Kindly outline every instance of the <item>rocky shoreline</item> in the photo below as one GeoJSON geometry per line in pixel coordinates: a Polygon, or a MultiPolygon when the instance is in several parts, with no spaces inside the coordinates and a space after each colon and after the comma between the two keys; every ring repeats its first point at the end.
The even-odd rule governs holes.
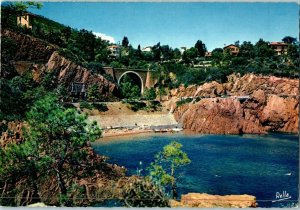
{"type": "Polygon", "coordinates": [[[268,132],[275,131],[294,133],[299,133],[299,80],[274,77],[259,76],[251,74],[247,74],[242,77],[235,75],[231,75],[227,83],[220,84],[216,82],[206,83],[198,87],[196,86],[181,87],[170,91],[169,100],[164,103],[174,114],[176,120],[181,123],[183,128],[205,134],[264,134],[268,132]],[[178,106],[177,103],[183,98],[190,98],[191,102],[178,106]]]}
{"type": "Polygon", "coordinates": [[[170,206],[173,207],[184,207],[189,208],[193,207],[202,208],[253,208],[257,207],[256,198],[255,196],[247,195],[246,194],[242,195],[226,195],[222,196],[218,195],[212,195],[204,193],[187,193],[189,194],[182,195],[180,201],[172,200],[170,200],[170,206]]]}
{"type": "MultiPolygon", "coordinates": [[[[272,132],[299,133],[299,81],[294,79],[260,76],[251,74],[247,74],[242,77],[235,75],[231,75],[227,83],[220,84],[214,81],[197,87],[197,86],[180,87],[169,91],[168,99],[162,102],[163,106],[173,114],[178,124],[186,131],[190,131],[203,134],[265,134],[272,132]],[[178,105],[179,101],[190,99],[189,102],[178,105]]],[[[151,130],[142,126],[136,126],[139,128],[133,129],[106,129],[105,135],[110,136],[119,136],[123,135],[147,132],[151,132],[151,130]]],[[[128,119],[133,115],[129,115],[123,119],[128,119]]],[[[100,116],[99,122],[102,121],[100,116]]]]}

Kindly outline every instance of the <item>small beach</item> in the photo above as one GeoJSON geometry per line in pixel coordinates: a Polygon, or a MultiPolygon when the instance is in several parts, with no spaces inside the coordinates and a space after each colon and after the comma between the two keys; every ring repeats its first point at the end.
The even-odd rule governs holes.
{"type": "Polygon", "coordinates": [[[108,130],[104,130],[102,136],[103,138],[112,137],[120,136],[133,135],[147,133],[151,133],[155,132],[151,129],[106,129],[108,130]]]}

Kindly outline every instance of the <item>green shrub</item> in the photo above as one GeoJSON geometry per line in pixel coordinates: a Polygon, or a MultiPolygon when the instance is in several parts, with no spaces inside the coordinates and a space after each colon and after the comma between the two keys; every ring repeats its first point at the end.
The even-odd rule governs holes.
{"type": "Polygon", "coordinates": [[[177,107],[178,107],[187,103],[189,103],[193,101],[193,99],[191,98],[187,98],[176,102],[177,107]]]}
{"type": "Polygon", "coordinates": [[[135,112],[141,110],[145,109],[147,107],[146,103],[137,101],[129,101],[128,104],[129,104],[129,108],[135,112]]]}
{"type": "Polygon", "coordinates": [[[59,54],[64,57],[76,63],[77,64],[85,66],[84,65],[85,61],[84,60],[80,54],[81,53],[75,53],[77,54],[73,53],[70,49],[63,48],[59,48],[58,51],[59,54]]]}
{"type": "Polygon", "coordinates": [[[64,103],[63,106],[65,108],[75,108],[75,106],[71,103],[64,103]]]}
{"type": "Polygon", "coordinates": [[[164,149],[155,155],[155,161],[151,163],[149,169],[148,167],[149,173],[149,177],[152,182],[157,186],[163,186],[167,187],[167,186],[171,187],[172,198],[177,198],[178,194],[177,193],[177,180],[179,176],[177,169],[187,164],[191,163],[191,161],[186,153],[181,150],[183,144],[174,141],[162,148],[164,149]]]}
{"type": "Polygon", "coordinates": [[[123,197],[121,200],[125,203],[127,207],[169,207],[169,203],[167,198],[165,194],[162,189],[158,186],[153,184],[149,180],[144,178],[140,179],[136,178],[136,179],[127,183],[124,187],[125,188],[123,197]]]}
{"type": "Polygon", "coordinates": [[[91,110],[93,109],[93,105],[92,105],[89,103],[85,101],[81,101],[83,102],[80,102],[80,109],[85,109],[83,108],[91,110]]]}
{"type": "Polygon", "coordinates": [[[152,111],[157,111],[159,107],[160,108],[161,107],[161,103],[158,101],[156,101],[152,100],[154,101],[149,101],[148,106],[147,104],[147,108],[151,110],[152,111]]]}
{"type": "Polygon", "coordinates": [[[202,98],[203,97],[199,97],[199,96],[195,98],[195,103],[200,101],[202,98]]]}
{"type": "Polygon", "coordinates": [[[92,104],[93,108],[94,108],[100,111],[100,112],[104,112],[109,110],[106,104],[98,103],[94,103],[92,104]]]}
{"type": "Polygon", "coordinates": [[[144,91],[143,97],[147,100],[154,100],[157,96],[155,89],[152,87],[150,89],[146,88],[144,91]]]}

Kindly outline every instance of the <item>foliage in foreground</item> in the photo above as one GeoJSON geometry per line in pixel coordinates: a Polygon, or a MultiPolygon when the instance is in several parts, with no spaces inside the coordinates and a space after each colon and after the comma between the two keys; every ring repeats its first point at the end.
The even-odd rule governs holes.
{"type": "Polygon", "coordinates": [[[155,157],[155,161],[153,162],[149,168],[150,174],[150,178],[154,184],[155,183],[158,186],[162,186],[171,187],[172,198],[177,198],[178,194],[177,193],[177,180],[178,178],[177,169],[181,167],[190,163],[191,161],[188,157],[186,153],[181,150],[182,144],[179,143],[175,141],[174,141],[169,144],[165,146],[161,152],[157,153],[155,157]]]}
{"type": "MultiPolygon", "coordinates": [[[[40,199],[38,193],[40,184],[55,177],[59,190],[60,197],[66,197],[68,192],[68,187],[73,184],[66,181],[71,177],[75,176],[78,169],[88,156],[87,142],[96,140],[101,135],[101,131],[95,122],[90,124],[86,123],[87,116],[79,114],[75,109],[67,109],[63,107],[58,103],[58,99],[52,95],[48,95],[35,102],[31,109],[27,114],[26,119],[27,124],[24,133],[25,141],[18,144],[14,143],[7,145],[3,148],[0,148],[0,183],[2,194],[0,201],[0,205],[11,205],[15,206],[26,205],[32,202],[36,202],[40,199]]],[[[60,205],[72,205],[65,200],[60,205]]]]}
{"type": "Polygon", "coordinates": [[[134,179],[134,181],[129,184],[125,186],[124,198],[122,199],[127,207],[168,207],[169,205],[170,194],[172,198],[177,198],[177,188],[176,183],[178,176],[177,169],[191,162],[186,153],[181,150],[182,145],[175,141],[174,141],[169,144],[165,146],[162,151],[158,152],[155,156],[155,161],[148,167],[149,175],[143,178],[134,179]],[[171,186],[171,194],[167,191],[171,186]]]}
{"type": "Polygon", "coordinates": [[[136,179],[125,186],[124,194],[124,198],[122,200],[126,205],[128,207],[168,207],[169,205],[168,199],[163,190],[160,186],[153,184],[149,179],[145,178],[138,178],[140,179],[136,179]]]}

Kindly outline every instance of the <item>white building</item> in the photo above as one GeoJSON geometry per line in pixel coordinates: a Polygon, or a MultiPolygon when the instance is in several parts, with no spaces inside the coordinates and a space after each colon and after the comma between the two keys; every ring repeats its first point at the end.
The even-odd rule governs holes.
{"type": "Polygon", "coordinates": [[[112,46],[108,46],[108,51],[109,49],[111,53],[110,56],[113,57],[119,57],[120,55],[120,47],[117,45],[110,45],[112,46]]]}
{"type": "Polygon", "coordinates": [[[150,46],[148,46],[144,48],[143,47],[142,52],[151,52],[152,51],[152,47],[150,46]]]}
{"type": "Polygon", "coordinates": [[[183,54],[187,49],[187,47],[180,47],[180,53],[183,54]]]}

